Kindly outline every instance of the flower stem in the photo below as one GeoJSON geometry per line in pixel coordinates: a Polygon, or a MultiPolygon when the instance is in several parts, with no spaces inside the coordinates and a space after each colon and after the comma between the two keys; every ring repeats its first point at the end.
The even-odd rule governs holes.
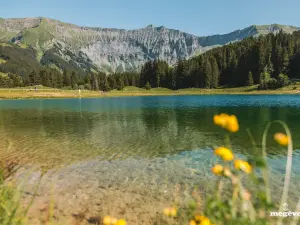
{"type": "MultiPolygon", "coordinates": [[[[239,193],[239,183],[241,182],[237,181],[233,182],[232,180],[233,185],[233,189],[232,202],[232,206],[231,210],[232,218],[235,219],[237,214],[237,201],[239,193]]],[[[232,177],[232,179],[234,179],[238,180],[240,178],[238,177],[232,177]]]]}
{"type": "MultiPolygon", "coordinates": [[[[288,127],[284,122],[280,121],[273,121],[280,124],[284,127],[284,128],[288,137],[288,153],[287,158],[286,171],[284,183],[283,192],[280,205],[280,209],[282,212],[282,207],[283,205],[287,200],[291,175],[292,165],[292,159],[293,149],[292,138],[291,133],[288,127]]],[[[277,222],[277,225],[281,225],[282,223],[282,217],[280,217],[277,222]]]]}
{"type": "Polygon", "coordinates": [[[271,195],[270,191],[269,176],[269,170],[268,166],[266,162],[267,162],[267,156],[266,149],[267,135],[269,130],[272,123],[268,123],[264,131],[262,141],[262,152],[263,158],[266,164],[266,165],[262,170],[263,177],[265,185],[266,199],[267,203],[271,204],[271,195]]]}

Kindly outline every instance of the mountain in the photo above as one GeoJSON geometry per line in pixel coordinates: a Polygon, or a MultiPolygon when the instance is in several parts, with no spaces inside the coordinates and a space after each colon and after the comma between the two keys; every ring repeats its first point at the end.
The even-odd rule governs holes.
{"type": "Polygon", "coordinates": [[[166,61],[170,64],[174,64],[179,59],[187,59],[204,52],[215,47],[224,45],[232,42],[239,41],[247,37],[263,35],[270,33],[278,33],[281,29],[285,32],[290,33],[300,29],[297,27],[280,25],[276,24],[259,26],[254,25],[241,30],[237,30],[228,34],[207,36],[201,37],[161,26],[157,27],[150,25],[144,28],[132,30],[87,27],[83,27],[47,18],[0,19],[0,42],[10,42],[18,45],[23,48],[31,48],[35,50],[36,58],[41,64],[60,69],[69,67],[86,71],[100,71],[111,72],[134,71],[139,70],[146,61],[153,59],[161,59],[166,61]]]}

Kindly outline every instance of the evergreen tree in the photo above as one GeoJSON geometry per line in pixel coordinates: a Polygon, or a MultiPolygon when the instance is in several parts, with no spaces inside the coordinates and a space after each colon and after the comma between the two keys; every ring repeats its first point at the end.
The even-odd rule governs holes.
{"type": "Polygon", "coordinates": [[[92,89],[95,90],[99,90],[99,84],[98,80],[100,76],[96,76],[98,75],[94,73],[93,72],[91,76],[92,82],[91,80],[92,85],[92,89]]]}
{"type": "Polygon", "coordinates": [[[281,73],[288,73],[289,71],[288,72],[289,64],[289,59],[287,51],[283,51],[282,62],[282,70],[278,72],[281,73]]]}
{"type": "Polygon", "coordinates": [[[110,89],[117,89],[117,83],[115,77],[116,76],[110,75],[109,75],[107,79],[108,83],[109,83],[110,89]]]}
{"type": "Polygon", "coordinates": [[[25,86],[30,86],[31,84],[30,83],[30,79],[28,74],[26,73],[23,78],[24,87],[25,86]]]}
{"type": "Polygon", "coordinates": [[[118,74],[119,75],[116,75],[117,89],[120,90],[124,89],[125,85],[124,84],[124,80],[123,76],[118,74]]]}
{"type": "Polygon", "coordinates": [[[30,86],[38,84],[39,80],[38,76],[35,70],[33,70],[29,75],[29,84],[30,86]]]}
{"type": "Polygon", "coordinates": [[[248,76],[248,83],[247,81],[248,86],[253,86],[254,84],[253,76],[251,71],[249,71],[248,76]]]}
{"type": "Polygon", "coordinates": [[[18,75],[14,74],[9,74],[9,78],[11,79],[12,83],[11,82],[11,87],[21,87],[23,86],[23,82],[22,78],[18,75]]]}
{"type": "Polygon", "coordinates": [[[175,70],[171,69],[169,73],[171,74],[171,87],[172,89],[176,89],[177,88],[177,84],[176,80],[177,82],[176,74],[175,70]]]}
{"type": "Polygon", "coordinates": [[[63,73],[62,75],[59,71],[57,74],[57,82],[55,87],[58,88],[62,88],[63,86],[63,73]]]}
{"type": "Polygon", "coordinates": [[[211,60],[212,74],[211,83],[211,87],[213,88],[217,88],[219,84],[219,69],[216,59],[213,57],[211,60]]]}
{"type": "Polygon", "coordinates": [[[74,71],[72,71],[71,76],[71,85],[73,88],[74,89],[78,89],[78,83],[79,79],[78,74],[74,71]]]}
{"type": "Polygon", "coordinates": [[[155,79],[153,69],[153,62],[151,61],[149,61],[145,63],[142,67],[140,75],[140,86],[143,87],[144,87],[147,82],[152,83],[152,85],[155,85],[155,79]]]}
{"type": "Polygon", "coordinates": [[[290,83],[289,77],[288,76],[284,74],[280,74],[278,77],[278,83],[280,87],[284,87],[289,85],[290,83]]]}
{"type": "Polygon", "coordinates": [[[187,61],[185,60],[179,60],[176,67],[176,83],[176,87],[177,89],[186,88],[184,87],[188,86],[188,78],[187,80],[188,74],[188,70],[187,61]]]}
{"type": "Polygon", "coordinates": [[[147,90],[150,90],[151,88],[151,86],[149,82],[147,82],[145,86],[146,91],[147,90]]]}
{"type": "Polygon", "coordinates": [[[41,81],[41,83],[43,86],[50,87],[52,86],[52,81],[51,83],[50,77],[46,70],[45,69],[41,69],[43,70],[40,70],[39,74],[41,81]]]}
{"type": "Polygon", "coordinates": [[[103,91],[110,91],[111,90],[110,83],[109,83],[107,78],[105,75],[104,82],[103,91]]]}
{"type": "Polygon", "coordinates": [[[63,86],[67,86],[65,87],[71,86],[71,77],[68,71],[65,69],[63,72],[63,86]]]}
{"type": "Polygon", "coordinates": [[[204,77],[204,87],[207,88],[211,88],[212,84],[212,73],[211,64],[208,60],[205,62],[204,77]]]}

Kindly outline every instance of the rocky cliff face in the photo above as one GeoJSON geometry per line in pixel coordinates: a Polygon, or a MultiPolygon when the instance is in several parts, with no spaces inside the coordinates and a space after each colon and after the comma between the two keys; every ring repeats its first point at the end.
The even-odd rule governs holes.
{"type": "Polygon", "coordinates": [[[81,27],[46,18],[26,18],[24,19],[0,19],[0,41],[7,41],[15,43],[21,43],[27,46],[31,46],[37,50],[37,57],[43,64],[54,64],[59,67],[55,59],[59,58],[67,63],[71,62],[84,70],[91,68],[94,70],[102,70],[108,72],[135,70],[140,69],[141,65],[148,60],[155,59],[162,59],[173,65],[179,59],[186,59],[215,47],[243,39],[250,36],[257,36],[261,34],[275,33],[282,29],[286,32],[292,32],[299,29],[297,27],[285,26],[275,24],[268,26],[253,26],[227,34],[200,37],[177,30],[170,29],[163,27],[155,27],[151,25],[144,28],[134,30],[112,29],[81,27]]]}

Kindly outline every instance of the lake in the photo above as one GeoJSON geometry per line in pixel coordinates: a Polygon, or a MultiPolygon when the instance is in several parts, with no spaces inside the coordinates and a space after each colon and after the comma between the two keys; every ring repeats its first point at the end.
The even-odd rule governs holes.
{"type": "MultiPolygon", "coordinates": [[[[165,194],[170,187],[178,184],[191,186],[198,184],[204,189],[214,178],[211,174],[210,169],[217,159],[213,154],[212,148],[223,144],[225,131],[213,124],[212,119],[213,115],[221,113],[235,114],[240,122],[240,132],[231,135],[233,150],[239,157],[244,158],[255,155],[261,155],[260,151],[253,149],[249,136],[250,130],[259,150],[263,132],[268,122],[275,120],[281,120],[287,123],[292,132],[295,147],[293,162],[292,182],[289,200],[292,205],[300,195],[300,150],[300,119],[300,97],[296,95],[208,95],[206,96],[157,96],[84,99],[49,99],[27,100],[0,100],[0,142],[4,157],[18,158],[28,164],[39,165],[48,169],[59,168],[56,182],[60,193],[75,196],[80,185],[81,193],[85,193],[88,198],[101,188],[119,186],[130,189],[140,185],[147,187],[163,187],[165,194]]],[[[274,133],[283,130],[279,125],[273,125],[268,138],[268,157],[270,166],[272,170],[272,183],[275,191],[282,186],[285,169],[287,150],[279,146],[272,138],[274,133]]]]}

